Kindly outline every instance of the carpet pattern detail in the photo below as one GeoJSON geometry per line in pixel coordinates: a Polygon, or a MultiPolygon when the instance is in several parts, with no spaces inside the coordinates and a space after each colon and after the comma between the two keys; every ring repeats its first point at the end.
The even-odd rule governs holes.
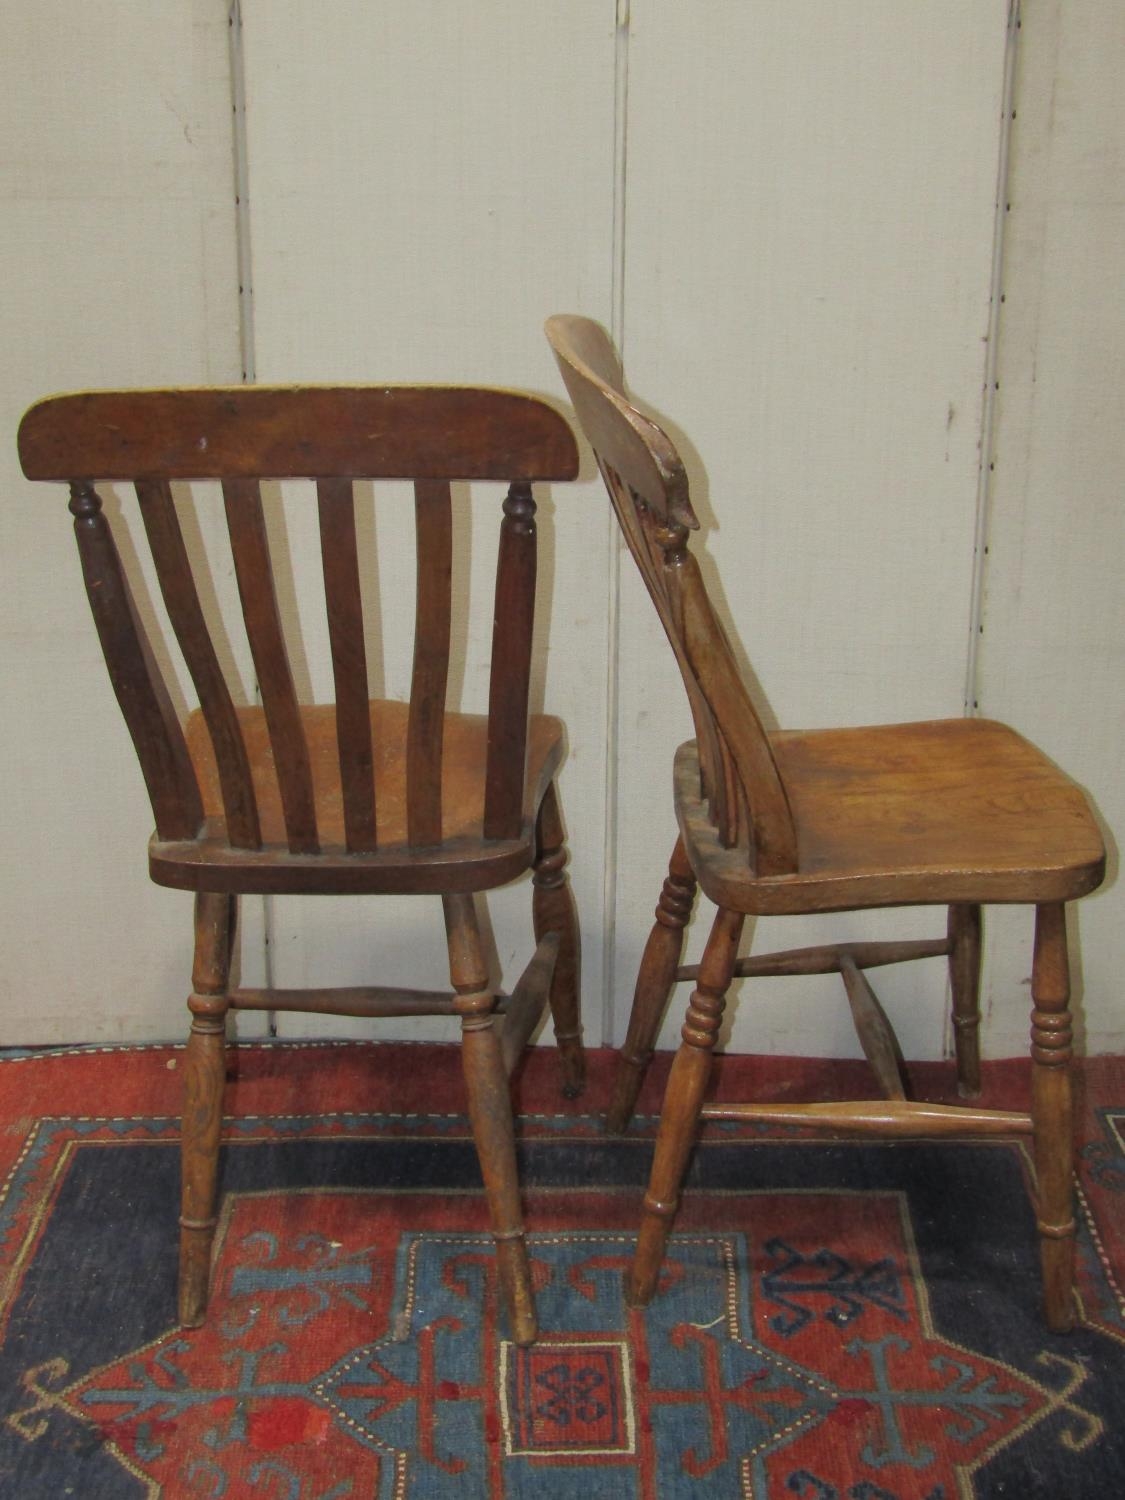
{"type": "Polygon", "coordinates": [[[623,1287],[650,1141],[606,1141],[593,1118],[525,1120],[521,1150],[542,1339],[529,1350],[511,1344],[501,1311],[492,1250],[467,1123],[457,1116],[333,1114],[232,1120],[208,1323],[190,1333],[173,1326],[177,1123],[166,1115],[39,1117],[29,1122],[0,1203],[0,1494],[217,1498],[223,1500],[577,1499],[617,1492],[641,1500],[773,1496],[806,1500],[961,1500],[975,1496],[1107,1496],[1125,1470],[1125,1349],[1120,1292],[1125,1109],[1101,1109],[1082,1155],[1081,1327],[1060,1339],[1043,1327],[1025,1154],[1017,1145],[822,1145],[713,1133],[701,1147],[657,1296],[645,1311],[627,1307],[623,1287]]]}

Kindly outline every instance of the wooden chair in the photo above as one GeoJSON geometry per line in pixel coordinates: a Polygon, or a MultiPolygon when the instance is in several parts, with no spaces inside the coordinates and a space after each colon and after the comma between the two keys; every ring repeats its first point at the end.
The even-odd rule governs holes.
{"type": "Polygon", "coordinates": [[[65,394],[30,409],[18,432],[22,469],[32,479],[68,481],[83,574],[109,672],[139,758],[157,822],[148,857],[157,883],[195,892],[195,955],[185,1082],[179,1312],[185,1326],[204,1320],[214,1227],[227,1011],[273,1009],[364,1016],[459,1015],[470,1114],[495,1235],[501,1286],[513,1336],[521,1344],[534,1340],[536,1324],[520,1211],[507,1077],[549,998],[567,1095],[580,1093],[584,1079],[577,991],[578,937],[554,778],[564,755],[564,728],[556,718],[527,714],[537,557],[532,480],[572,480],[578,467],[575,441],[565,421],[542,402],[517,393],[468,388],[244,388],[65,394]],[[237,898],[250,893],[392,893],[442,896],[453,995],[382,987],[288,990],[232,989],[229,978],[237,898]],[[352,481],[413,478],[417,547],[417,600],[410,704],[369,700],[352,481]],[[259,481],[295,476],[315,479],[336,704],[311,706],[298,703],[279,614],[259,481]],[[488,717],[445,712],[451,628],[452,480],[510,481],[500,525],[488,717]],[[262,707],[235,706],[201,603],[170,486],[188,480],[221,480],[236,577],[262,707]],[[164,602],[201,704],[182,726],[139,617],[94,480],[133,482],[164,602]],[[473,895],[511,881],[531,868],[535,954],[509,1000],[492,993],[473,895]]]}
{"type": "Polygon", "coordinates": [[[636,1306],[652,1297],[699,1119],[764,1121],[812,1127],[841,1136],[932,1137],[1029,1134],[1033,1137],[1047,1321],[1057,1331],[1072,1324],[1073,1256],[1071,1054],[1065,904],[1097,887],[1105,872],[1103,843],[1082,791],[1031,745],[1002,724],[976,719],[805,732],[765,732],[687,545],[695,520],[682,461],[665,433],[626,399],[620,365],[605,332],[584,318],[554,317],[546,329],[576,411],[597,456],[617,516],[672,645],[689,696],[697,735],[674,758],[674,800],[680,830],[642,963],[607,1124],[617,1132],[629,1122],[672,984],[696,980],[662,1112],[655,1158],[628,1295],[636,1306]],[[898,1044],[864,973],[875,966],[938,955],[949,958],[959,1091],[970,1098],[980,1093],[978,1001],[982,903],[1033,903],[1036,909],[1031,1024],[1032,1104],[1030,1115],[908,1101],[898,1044]],[[726,993],[733,976],[814,974],[840,972],[863,1047],[886,1100],[845,1103],[719,1104],[703,1102],[726,993]],[[841,944],[740,959],[737,951],[745,917],[830,911],[936,903],[948,908],[947,936],[934,940],[841,944]],[[718,908],[700,966],[680,966],[683,935],[698,884],[718,908]]]}

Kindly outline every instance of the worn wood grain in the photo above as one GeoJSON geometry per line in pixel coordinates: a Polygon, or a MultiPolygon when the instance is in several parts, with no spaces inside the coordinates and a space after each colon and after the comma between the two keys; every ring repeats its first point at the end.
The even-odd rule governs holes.
{"type": "Polygon", "coordinates": [[[224,815],[231,844],[236,847],[259,848],[260,830],[248,763],[231,695],[201,606],[198,591],[168,481],[138,481],[136,493],[162,596],[200,701],[213,747],[222,793],[224,815]]]}
{"type": "Polygon", "coordinates": [[[157,666],[96,491],[88,483],[73,484],[70,506],[86,589],[102,649],[119,704],[130,732],[152,804],[158,833],[167,839],[196,837],[202,818],[201,800],[182,731],[167,688],[157,666]]]}
{"type": "Polygon", "coordinates": [[[462,895],[443,896],[451,980],[455,992],[454,1007],[462,1022],[462,1054],[470,1117],[489,1205],[502,1296],[513,1340],[522,1346],[533,1342],[538,1330],[519,1195],[512,1110],[499,1037],[493,1019],[494,997],[490,989],[473,898],[462,895]]]}
{"type": "Polygon", "coordinates": [[[424,847],[441,844],[443,833],[442,783],[443,741],[451,637],[453,540],[451,495],[448,482],[420,481],[415,487],[417,577],[414,651],[407,745],[407,821],[411,846],[424,847]]]}
{"type": "Polygon", "coordinates": [[[840,969],[859,1040],[881,1090],[887,1099],[901,1101],[906,1098],[904,1064],[893,1028],[872,988],[852,957],[844,955],[840,969]]]}
{"type": "Polygon", "coordinates": [[[356,539],[354,499],[350,480],[321,478],[317,483],[318,515],[336,705],[336,721],[346,848],[353,853],[373,852],[377,847],[377,827],[364,622],[356,539]]]}
{"type": "Polygon", "coordinates": [[[485,837],[510,838],[519,822],[526,740],[537,560],[536,553],[535,505],[529,486],[513,484],[504,502],[498,556],[489,699],[489,738],[484,821],[485,837]]]}
{"type": "Polygon", "coordinates": [[[28,478],[66,480],[79,476],[110,480],[290,477],[421,478],[512,481],[567,480],[577,475],[577,448],[566,421],[544,403],[521,393],[463,387],[263,386],[83,393],[53,397],[32,407],[21,422],[18,452],[28,478]]]}
{"type": "Polygon", "coordinates": [[[315,854],[319,847],[309,759],[279,611],[258,480],[225,480],[222,485],[237,581],[248,638],[269,733],[284,813],[288,845],[292,853],[315,854]]]}

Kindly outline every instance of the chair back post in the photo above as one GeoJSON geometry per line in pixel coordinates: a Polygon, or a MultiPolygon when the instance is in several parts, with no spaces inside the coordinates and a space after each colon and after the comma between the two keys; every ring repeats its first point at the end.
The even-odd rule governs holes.
{"type": "Polygon", "coordinates": [[[559,315],[548,320],[546,332],[581,425],[596,454],[617,518],[671,643],[687,691],[696,730],[704,795],[721,842],[727,847],[744,846],[752,869],[761,876],[797,870],[796,835],[785,789],[773,752],[688,544],[690,531],[698,529],[683,462],[666,432],[629,402],[619,361],[606,332],[589,319],[559,315]]]}
{"type": "Polygon", "coordinates": [[[504,501],[498,552],[490,682],[488,739],[484,819],[484,837],[500,839],[517,837],[522,823],[537,562],[535,504],[529,482],[513,482],[504,501]]]}
{"type": "Polygon", "coordinates": [[[107,665],[141,765],[161,842],[192,841],[203,834],[203,799],[184,734],[139,616],[93,479],[133,483],[167,613],[195,687],[214,754],[229,847],[254,851],[262,848],[261,822],[245,731],[208,629],[172,494],[173,481],[220,481],[242,614],[259,687],[289,853],[306,856],[321,852],[313,771],[282,625],[262,504],[261,480],[315,480],[336,705],[336,733],[346,849],[352,854],[378,853],[374,763],[353,488],[355,480],[414,480],[418,579],[413,671],[406,741],[406,837],[410,849],[429,850],[443,842],[442,792],[443,726],[451,644],[452,482],[503,481],[510,484],[500,527],[484,794],[483,838],[508,841],[522,837],[536,569],[533,482],[576,478],[579,455],[566,419],[541,400],[516,392],[477,387],[398,387],[247,387],[86,393],[48,398],[26,413],[18,434],[21,462],[27,478],[69,482],[84,578],[107,665]]]}

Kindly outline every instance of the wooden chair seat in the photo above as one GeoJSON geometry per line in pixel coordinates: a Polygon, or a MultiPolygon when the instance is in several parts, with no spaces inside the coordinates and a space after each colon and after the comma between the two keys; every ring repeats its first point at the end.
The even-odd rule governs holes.
{"type": "Polygon", "coordinates": [[[798,853],[797,870],[779,875],[757,875],[749,868],[746,847],[723,848],[702,795],[698,748],[694,740],[680,747],[675,760],[675,801],[685,847],[701,888],[714,903],[750,914],[773,915],[878,907],[891,904],[1048,902],[1073,900],[1099,885],[1106,860],[1101,836],[1082,790],[1033,745],[1007,726],[993,721],[960,719],[805,732],[783,731],[768,736],[792,812],[798,853]]]}
{"type": "MultiPolygon", "coordinates": [[[[1033,746],[1002,724],[972,719],[770,734],[763,723],[688,542],[698,526],[683,461],[665,430],[630,402],[617,355],[605,331],[585,318],[562,316],[548,320],[547,334],[627,542],[666,632],[689,699],[697,736],[676,754],[673,776],[678,835],[642,958],[607,1122],[612,1132],[628,1125],[674,984],[695,981],[667,1090],[627,1299],[641,1306],[653,1296],[699,1121],[716,1119],[793,1124],[842,1137],[1030,1136],[1034,1144],[1037,1213],[1047,1322],[1062,1331],[1073,1322],[1074,1212],[1072,1198],[1073,1116],[1068,1065],[1071,1053],[1066,903],[1095,889],[1105,873],[1103,840],[1083,792],[1033,746]],[[982,906],[991,902],[1033,904],[1036,913],[1031,985],[1031,1111],[1027,1113],[914,1102],[895,1034],[868,981],[867,969],[942,956],[948,961],[959,1091],[965,1099],[980,1094],[980,990],[982,906]],[[728,987],[734,977],[801,976],[839,972],[856,1030],[882,1098],[836,1102],[708,1102],[706,1095],[728,987]],[[909,905],[946,908],[945,935],[911,940],[843,941],[740,958],[738,949],[747,915],[791,915],[909,905]],[[698,885],[718,908],[700,964],[679,962],[698,885]]],[[[800,559],[784,561],[796,577],[800,559]]]]}
{"type": "Polygon", "coordinates": [[[547,715],[529,716],[523,827],[516,838],[485,840],[483,830],[488,717],[450,712],[445,714],[441,768],[442,841],[431,848],[411,847],[408,836],[407,751],[409,704],[391,700],[371,700],[369,707],[379,848],[370,854],[347,852],[335,704],[300,706],[299,715],[309,756],[320,851],[313,855],[292,854],[288,849],[281,792],[264,710],[239,707],[237,715],[259,815],[262,849],[236,849],[228,841],[218,767],[203,714],[196,709],[185,722],[185,737],[202,796],[206,827],[201,839],[167,842],[155,837],[150,846],[150,871],[155,882],[177,888],[220,890],[235,893],[299,893],[323,888],[326,866],[334,864],[338,890],[350,893],[384,893],[409,888],[422,892],[488,890],[512,880],[534,863],[536,813],[562,761],[565,731],[561,720],[547,715]]]}

